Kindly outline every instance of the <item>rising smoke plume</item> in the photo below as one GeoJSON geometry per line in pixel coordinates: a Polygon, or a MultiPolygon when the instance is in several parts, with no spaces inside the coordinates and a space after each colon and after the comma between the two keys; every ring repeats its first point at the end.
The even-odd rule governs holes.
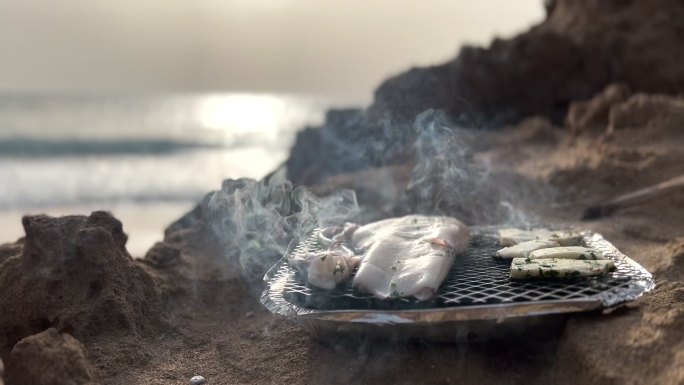
{"type": "Polygon", "coordinates": [[[239,262],[245,277],[251,281],[260,279],[267,270],[291,248],[310,234],[314,228],[340,224],[364,218],[415,213],[444,215],[457,217],[470,225],[525,225],[531,221],[512,205],[519,198],[513,185],[494,178],[488,165],[473,161],[471,149],[479,136],[475,130],[459,128],[442,111],[428,110],[418,115],[412,128],[402,127],[399,134],[387,129],[382,129],[382,141],[375,136],[354,149],[348,142],[340,144],[338,156],[344,153],[352,154],[354,161],[382,158],[382,154],[371,154],[383,151],[382,142],[387,143],[386,149],[396,153],[397,144],[413,138],[410,147],[412,154],[404,161],[413,166],[408,184],[399,186],[392,178],[376,178],[365,181],[367,188],[394,192],[383,196],[396,197],[394,202],[383,202],[383,208],[370,206],[363,202],[359,205],[355,191],[346,188],[319,198],[303,187],[296,187],[277,173],[260,181],[245,179],[224,181],[221,190],[214,193],[208,204],[212,228],[223,244],[225,256],[239,262]]]}
{"type": "Polygon", "coordinates": [[[222,189],[214,193],[208,205],[211,215],[211,221],[214,232],[222,242],[226,257],[239,261],[244,277],[251,281],[259,279],[288,249],[310,234],[313,229],[352,220],[359,210],[355,192],[351,190],[342,190],[324,197],[317,197],[302,187],[295,187],[288,181],[279,181],[271,180],[254,181],[249,179],[229,180],[224,181],[222,189]]]}

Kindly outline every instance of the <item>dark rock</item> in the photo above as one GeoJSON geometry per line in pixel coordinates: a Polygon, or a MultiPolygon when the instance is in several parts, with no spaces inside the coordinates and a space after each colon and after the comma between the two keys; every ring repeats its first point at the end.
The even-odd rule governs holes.
{"type": "Polygon", "coordinates": [[[157,268],[162,268],[172,266],[178,264],[181,258],[182,247],[178,243],[164,242],[157,242],[146,254],[143,261],[157,268]]]}
{"type": "Polygon", "coordinates": [[[25,338],[16,344],[11,353],[8,382],[18,385],[44,385],[63,384],[68,385],[95,384],[95,370],[88,360],[85,347],[77,340],[69,334],[61,334],[54,328],[50,328],[42,332],[25,338]]]}
{"type": "MultiPolygon", "coordinates": [[[[507,40],[495,39],[488,48],[464,47],[455,59],[440,65],[412,69],[386,80],[376,90],[373,104],[365,111],[358,110],[332,113],[321,128],[309,128],[299,135],[287,163],[287,177],[295,183],[309,185],[318,183],[327,175],[352,172],[368,167],[382,167],[395,164],[410,156],[410,145],[415,137],[412,123],[418,114],[428,109],[444,110],[456,125],[463,127],[501,127],[529,116],[542,116],[557,125],[561,123],[571,103],[581,100],[587,100],[610,84],[621,83],[636,92],[677,94],[684,92],[684,50],[680,49],[684,36],[684,3],[676,0],[639,1],[559,0],[549,3],[547,19],[526,32],[507,40]]],[[[577,105],[571,116],[570,126],[592,125],[605,123],[605,100],[590,106],[577,105]]],[[[610,96],[610,88],[602,98],[623,99],[622,91],[610,96]]]]}
{"type": "Polygon", "coordinates": [[[106,212],[94,212],[89,216],[70,216],[55,218],[42,215],[24,217],[23,222],[26,234],[26,239],[22,254],[10,257],[2,265],[0,272],[0,286],[4,290],[0,300],[0,308],[14,310],[0,312],[0,351],[9,349],[19,339],[51,327],[74,335],[83,340],[96,335],[121,331],[132,333],[150,332],[159,321],[159,292],[151,276],[140,268],[126,251],[125,245],[127,238],[119,221],[106,212]]]}
{"type": "Polygon", "coordinates": [[[513,122],[530,115],[542,115],[558,121],[563,117],[568,103],[573,100],[589,98],[606,80],[604,75],[587,73],[588,66],[581,54],[580,47],[569,38],[554,32],[537,28],[508,41],[495,40],[489,48],[464,47],[456,59],[443,65],[422,69],[414,69],[384,82],[375,93],[375,100],[369,111],[370,116],[391,116],[401,121],[410,121],[419,113],[429,108],[442,109],[461,121],[463,125],[494,127],[513,122]]]}
{"type": "MultiPolygon", "coordinates": [[[[221,282],[233,287],[241,285],[242,278],[239,264],[227,254],[219,237],[212,227],[214,219],[208,204],[216,192],[211,192],[190,211],[166,228],[163,241],[156,244],[147,252],[142,262],[154,270],[165,306],[189,307],[188,302],[213,302],[227,299],[210,283],[221,282]]],[[[232,234],[225,234],[229,238],[232,234]]]]}
{"type": "Polygon", "coordinates": [[[314,184],[320,181],[323,176],[356,171],[371,167],[378,167],[395,163],[403,158],[402,154],[406,153],[406,145],[412,142],[416,135],[411,124],[396,124],[389,120],[372,121],[359,110],[332,110],[327,113],[325,124],[319,128],[307,128],[298,134],[290,158],[286,161],[287,179],[297,181],[297,184],[314,184]]]}
{"type": "Polygon", "coordinates": [[[0,264],[9,258],[14,256],[21,255],[23,251],[24,243],[24,238],[21,239],[14,243],[4,244],[0,245],[0,264]]]}
{"type": "MultiPolygon", "coordinates": [[[[583,57],[591,59],[594,54],[599,55],[591,61],[593,67],[603,67],[610,83],[619,82],[627,84],[631,90],[639,92],[676,94],[684,91],[684,68],[681,64],[684,59],[684,51],[681,47],[684,30],[681,21],[684,16],[684,3],[676,0],[663,0],[647,1],[559,0],[548,16],[542,27],[567,36],[579,46],[583,57]]],[[[609,83],[603,83],[594,93],[605,87],[609,83]]]]}
{"type": "Polygon", "coordinates": [[[206,194],[199,204],[195,206],[195,208],[174,222],[165,229],[165,238],[171,234],[180,230],[192,228],[196,226],[202,226],[206,221],[208,213],[207,205],[214,193],[213,191],[206,194]]]}
{"type": "Polygon", "coordinates": [[[398,76],[388,79],[377,90],[369,115],[394,118],[411,121],[416,114],[428,108],[443,109],[456,117],[474,113],[484,117],[483,124],[496,126],[513,122],[530,115],[546,116],[556,123],[561,121],[570,102],[589,98],[611,83],[622,82],[635,91],[666,93],[679,93],[684,91],[684,51],[680,49],[684,31],[680,22],[684,14],[684,4],[675,0],[663,0],[651,2],[608,2],[600,0],[559,0],[550,8],[546,20],[528,31],[509,40],[495,39],[488,48],[464,47],[456,59],[444,64],[425,68],[414,68],[398,76]]]}

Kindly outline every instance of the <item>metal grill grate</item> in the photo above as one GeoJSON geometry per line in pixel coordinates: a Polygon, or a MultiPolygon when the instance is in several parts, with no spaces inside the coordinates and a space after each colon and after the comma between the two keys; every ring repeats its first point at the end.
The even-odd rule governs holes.
{"type": "MultiPolygon", "coordinates": [[[[476,306],[503,306],[524,303],[558,302],[584,300],[598,300],[605,306],[611,306],[634,299],[652,288],[654,284],[650,274],[639,265],[622,254],[613,246],[599,235],[587,233],[582,241],[585,245],[599,250],[615,261],[617,270],[607,276],[562,280],[511,281],[508,277],[511,261],[492,258],[499,247],[495,228],[472,229],[473,235],[469,248],[463,255],[457,256],[454,265],[436,295],[429,302],[406,298],[379,300],[367,294],[355,292],[351,286],[351,279],[335,290],[328,291],[308,286],[286,262],[275,266],[267,277],[268,287],[261,300],[272,310],[282,314],[294,311],[295,315],[319,311],[366,310],[460,309],[476,306]]],[[[321,249],[314,234],[295,248],[293,254],[316,251],[321,249]]]]}

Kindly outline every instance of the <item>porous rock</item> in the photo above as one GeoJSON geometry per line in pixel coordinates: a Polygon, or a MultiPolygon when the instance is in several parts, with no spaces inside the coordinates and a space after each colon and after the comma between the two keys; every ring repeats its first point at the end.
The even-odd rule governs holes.
{"type": "Polygon", "coordinates": [[[23,251],[24,242],[24,238],[20,238],[17,242],[5,244],[0,245],[0,264],[9,258],[15,256],[20,255],[23,251]]]}
{"type": "Polygon", "coordinates": [[[52,385],[56,384],[71,385],[95,384],[95,370],[88,360],[85,347],[72,336],[66,333],[61,334],[54,328],[50,328],[42,332],[22,339],[12,349],[10,361],[10,375],[8,379],[12,384],[21,385],[52,385]]]}
{"type": "Polygon", "coordinates": [[[24,217],[23,224],[26,234],[25,244],[21,254],[8,257],[0,270],[0,286],[4,292],[0,299],[0,308],[14,310],[0,312],[0,350],[7,350],[20,339],[53,326],[63,332],[69,332],[83,341],[98,334],[116,332],[143,333],[152,331],[159,321],[159,292],[151,276],[136,264],[125,248],[127,237],[120,222],[107,212],[94,212],[89,216],[68,216],[57,218],[41,215],[24,217]]]}

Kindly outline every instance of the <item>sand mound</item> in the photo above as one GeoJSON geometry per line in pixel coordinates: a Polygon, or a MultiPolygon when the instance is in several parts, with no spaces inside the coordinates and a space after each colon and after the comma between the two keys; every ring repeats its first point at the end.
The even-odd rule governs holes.
{"type": "Polygon", "coordinates": [[[10,256],[0,266],[0,286],[4,290],[0,300],[0,308],[14,310],[0,312],[0,347],[5,351],[9,349],[20,339],[51,327],[70,333],[83,340],[96,335],[121,331],[140,333],[151,331],[159,321],[159,293],[150,275],[137,266],[125,249],[126,236],[123,231],[121,223],[106,212],[95,212],[88,216],[70,216],[59,218],[44,216],[25,217],[23,221],[26,238],[21,254],[10,256]]]}
{"type": "Polygon", "coordinates": [[[10,362],[12,376],[8,379],[12,384],[21,385],[51,385],[58,384],[71,385],[94,384],[94,369],[88,361],[86,351],[83,345],[70,335],[65,333],[61,334],[54,328],[50,328],[42,332],[20,340],[12,350],[10,362]]]}

